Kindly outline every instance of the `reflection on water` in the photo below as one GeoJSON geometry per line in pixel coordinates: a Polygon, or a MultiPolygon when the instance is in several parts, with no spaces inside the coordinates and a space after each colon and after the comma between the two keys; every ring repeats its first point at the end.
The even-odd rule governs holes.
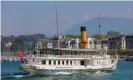
{"type": "Polygon", "coordinates": [[[115,72],[107,72],[109,73],[105,72],[89,73],[86,72],[77,74],[67,75],[66,77],[66,75],[50,76],[35,76],[29,75],[29,73],[24,72],[18,69],[20,68],[18,66],[22,63],[18,62],[6,62],[2,63],[2,80],[133,80],[133,62],[129,62],[121,61],[118,64],[117,71],[115,72]]]}

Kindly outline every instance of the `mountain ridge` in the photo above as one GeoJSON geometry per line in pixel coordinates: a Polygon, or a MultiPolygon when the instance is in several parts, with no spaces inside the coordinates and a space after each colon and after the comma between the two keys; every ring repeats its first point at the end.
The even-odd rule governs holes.
{"type": "MultiPolygon", "coordinates": [[[[117,31],[121,33],[121,34],[125,34],[132,33],[133,31],[133,19],[120,18],[108,17],[102,17],[100,21],[101,23],[100,22],[101,26],[101,33],[104,34],[105,34],[109,31],[117,31]]],[[[94,18],[90,20],[87,20],[81,23],[77,23],[71,28],[65,31],[63,34],[70,34],[79,35],[80,33],[80,27],[82,26],[84,26],[88,29],[86,29],[88,37],[89,36],[93,36],[91,35],[98,34],[99,32],[98,24],[99,26],[98,22],[98,18],[94,18]]]]}

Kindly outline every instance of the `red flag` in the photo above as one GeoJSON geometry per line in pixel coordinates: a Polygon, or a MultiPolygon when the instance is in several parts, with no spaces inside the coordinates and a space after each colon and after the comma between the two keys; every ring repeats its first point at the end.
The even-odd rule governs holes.
{"type": "Polygon", "coordinates": [[[24,61],[24,59],[22,51],[20,49],[19,56],[22,61],[24,61]]]}

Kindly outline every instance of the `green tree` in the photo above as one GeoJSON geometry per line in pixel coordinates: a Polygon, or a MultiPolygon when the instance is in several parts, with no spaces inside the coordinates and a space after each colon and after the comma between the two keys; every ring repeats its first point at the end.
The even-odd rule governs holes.
{"type": "Polygon", "coordinates": [[[80,38],[80,35],[76,35],[68,34],[69,35],[65,35],[65,37],[70,38],[80,38]]]}
{"type": "Polygon", "coordinates": [[[104,36],[105,35],[94,34],[94,35],[90,37],[92,37],[99,40],[100,38],[101,40],[104,36]]]}
{"type": "MultiPolygon", "coordinates": [[[[118,55],[133,55],[133,49],[118,49],[117,52],[118,55]]],[[[112,49],[107,52],[112,55],[116,54],[116,49],[112,49]]]]}
{"type": "Polygon", "coordinates": [[[38,39],[42,39],[47,38],[44,34],[35,34],[31,35],[25,35],[13,36],[15,35],[7,36],[1,36],[1,50],[3,53],[5,45],[7,42],[12,42],[11,51],[16,52],[14,51],[18,51],[18,45],[20,45],[21,49],[24,50],[26,50],[24,49],[29,47],[28,43],[31,41],[33,42],[33,45],[31,49],[33,49],[35,45],[35,43],[38,39]],[[27,45],[24,44],[27,43],[27,45]]]}
{"type": "Polygon", "coordinates": [[[120,36],[121,35],[120,32],[112,31],[108,31],[110,32],[107,32],[106,36],[111,37],[120,36]]]}

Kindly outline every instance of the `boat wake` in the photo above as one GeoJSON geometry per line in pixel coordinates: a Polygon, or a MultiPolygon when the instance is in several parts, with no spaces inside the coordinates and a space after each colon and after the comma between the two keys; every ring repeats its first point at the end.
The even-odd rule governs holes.
{"type": "Polygon", "coordinates": [[[94,78],[98,77],[102,77],[106,75],[106,76],[110,74],[109,73],[103,72],[90,73],[86,72],[79,73],[75,74],[67,75],[57,75],[55,76],[51,75],[53,76],[48,75],[50,76],[42,75],[32,75],[27,73],[21,72],[17,73],[7,74],[3,74],[1,75],[5,75],[0,79],[5,80],[3,79],[7,80],[12,78],[17,79],[15,78],[19,79],[23,78],[21,79],[26,78],[34,78],[46,80],[54,80],[52,79],[61,80],[69,80],[69,78],[71,78],[75,80],[75,79],[87,77],[94,78]]]}
{"type": "Polygon", "coordinates": [[[1,74],[1,78],[3,79],[12,78],[17,78],[30,76],[28,72],[15,72],[13,73],[5,73],[1,74]]]}

